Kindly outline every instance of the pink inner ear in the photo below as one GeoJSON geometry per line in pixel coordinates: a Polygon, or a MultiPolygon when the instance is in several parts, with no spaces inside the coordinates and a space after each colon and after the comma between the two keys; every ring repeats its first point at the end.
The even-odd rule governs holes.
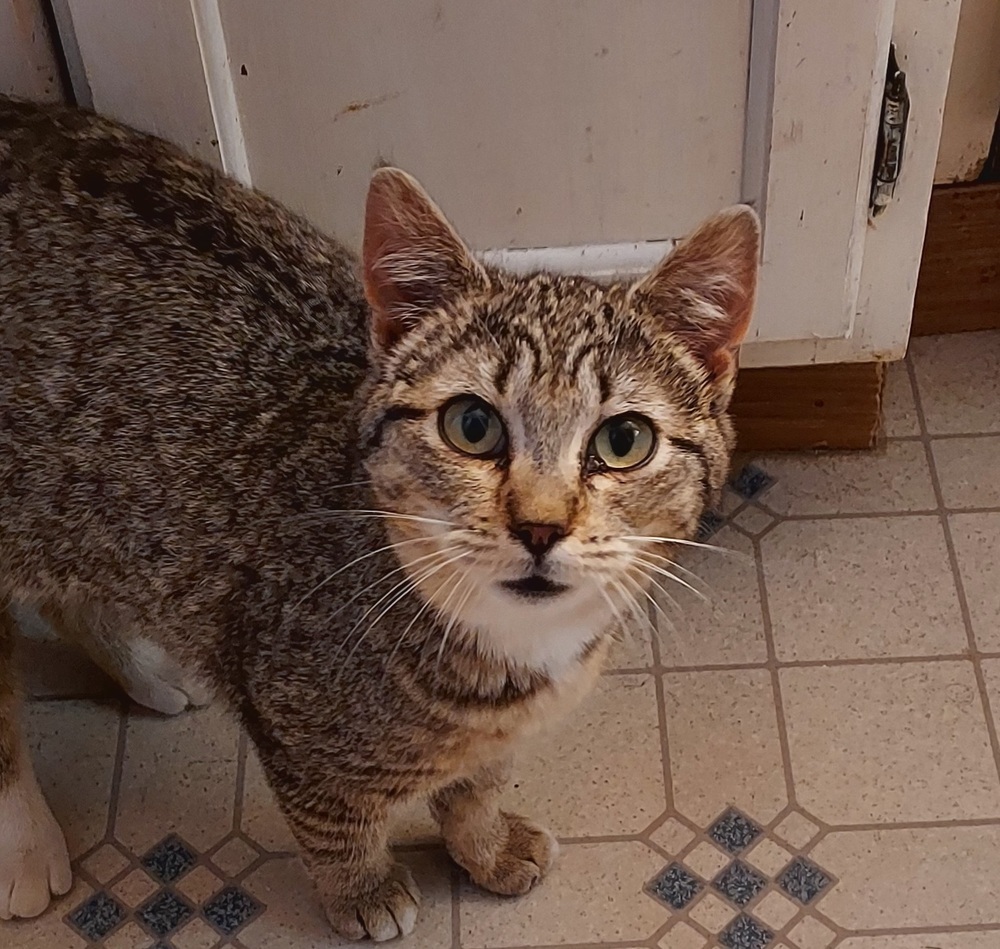
{"type": "Polygon", "coordinates": [[[438,207],[414,179],[398,169],[382,168],[372,178],[367,200],[363,249],[364,289],[372,311],[372,333],[375,344],[390,348],[423,314],[440,308],[459,295],[486,281],[485,274],[438,207]]]}
{"type": "Polygon", "coordinates": [[[738,348],[749,328],[755,300],[760,250],[760,226],[756,215],[749,207],[737,206],[714,216],[683,242],[651,273],[636,288],[665,319],[669,330],[684,339],[714,379],[726,379],[734,370],[738,348]]]}

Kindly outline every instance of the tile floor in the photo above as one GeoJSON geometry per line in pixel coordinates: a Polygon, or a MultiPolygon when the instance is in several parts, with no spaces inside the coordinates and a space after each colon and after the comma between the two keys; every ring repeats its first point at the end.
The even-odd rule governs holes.
{"type": "MultiPolygon", "coordinates": [[[[522,758],[509,803],[548,823],[564,842],[559,868],[538,891],[516,903],[475,892],[440,854],[427,814],[416,808],[401,819],[397,837],[424,890],[426,907],[411,944],[422,949],[594,946],[634,949],[998,949],[1000,945],[1000,486],[1000,333],[917,339],[907,362],[891,368],[886,395],[887,444],[873,454],[757,458],[707,529],[731,556],[703,550],[685,563],[710,589],[711,606],[673,590],[683,614],[663,599],[658,638],[639,629],[581,712],[522,758]]],[[[44,679],[33,676],[29,723],[41,777],[66,828],[79,875],[75,890],[40,920],[3,927],[0,944],[23,949],[99,946],[108,949],[302,949],[334,945],[244,736],[215,709],[166,721],[89,696],[110,694],[101,677],[49,661],[44,679]]],[[[57,647],[32,641],[26,661],[35,667],[57,647]]]]}

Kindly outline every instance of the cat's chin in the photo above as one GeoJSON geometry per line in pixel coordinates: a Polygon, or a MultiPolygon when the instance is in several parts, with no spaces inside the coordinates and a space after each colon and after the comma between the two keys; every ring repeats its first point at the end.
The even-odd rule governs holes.
{"type": "Polygon", "coordinates": [[[569,586],[548,581],[554,589],[538,592],[534,587],[543,585],[536,579],[529,583],[525,581],[503,581],[480,588],[477,595],[464,606],[458,619],[464,629],[476,638],[483,653],[491,657],[531,668],[557,678],[569,671],[597,638],[608,633],[615,622],[615,617],[599,591],[588,585],[569,586]]]}

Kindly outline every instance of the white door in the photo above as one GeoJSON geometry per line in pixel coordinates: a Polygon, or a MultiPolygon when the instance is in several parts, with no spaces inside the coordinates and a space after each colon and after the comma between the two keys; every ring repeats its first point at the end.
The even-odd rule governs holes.
{"type": "Polygon", "coordinates": [[[765,224],[761,296],[743,364],[762,365],[897,358],[905,347],[959,3],[913,0],[518,0],[490,3],[465,0],[281,0],[60,0],[64,24],[72,29],[94,108],[165,136],[302,211],[325,229],[357,247],[368,175],[379,162],[397,163],[421,179],[473,246],[513,267],[551,267],[601,274],[640,272],[705,215],[741,199],[757,205],[765,224]],[[913,103],[904,169],[893,205],[871,226],[866,213],[890,38],[908,75],[913,103]]]}

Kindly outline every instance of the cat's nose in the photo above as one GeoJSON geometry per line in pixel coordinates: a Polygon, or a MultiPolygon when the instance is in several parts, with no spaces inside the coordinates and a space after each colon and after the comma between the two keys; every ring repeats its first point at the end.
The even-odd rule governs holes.
{"type": "Polygon", "coordinates": [[[554,524],[530,523],[521,523],[513,526],[512,533],[536,559],[540,559],[561,539],[565,536],[565,530],[562,525],[554,524]]]}

